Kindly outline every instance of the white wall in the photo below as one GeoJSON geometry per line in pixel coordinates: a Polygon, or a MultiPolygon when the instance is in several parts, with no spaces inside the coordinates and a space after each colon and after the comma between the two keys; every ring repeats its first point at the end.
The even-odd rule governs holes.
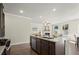
{"type": "Polygon", "coordinates": [[[11,40],[11,44],[16,44],[25,43],[29,43],[30,41],[29,37],[30,37],[31,30],[31,26],[30,22],[31,24],[31,19],[26,17],[23,17],[19,16],[6,13],[5,14],[5,37],[10,39],[11,40]]]}
{"type": "MultiPolygon", "coordinates": [[[[73,19],[68,21],[64,21],[59,23],[53,24],[51,25],[58,25],[59,29],[58,30],[60,34],[63,34],[62,26],[66,24],[69,24],[69,29],[68,33],[69,35],[73,35],[79,33],[79,18],[77,19],[73,19]]],[[[35,23],[36,27],[40,27],[41,25],[40,26],[41,22],[40,24],[36,24],[35,23]]],[[[53,21],[52,20],[52,22],[53,22],[53,21]]],[[[52,32],[53,34],[53,31],[52,32]]]]}
{"type": "Polygon", "coordinates": [[[73,35],[79,32],[78,27],[79,23],[79,19],[75,19],[73,20],[68,21],[59,23],[55,24],[58,25],[59,29],[58,30],[62,33],[63,33],[62,26],[66,24],[69,24],[69,28],[68,33],[69,35],[73,35]]]}
{"type": "Polygon", "coordinates": [[[31,27],[32,31],[31,34],[35,33],[39,33],[41,30],[41,34],[42,34],[42,30],[43,26],[42,23],[31,23],[31,27]],[[37,28],[36,32],[35,30],[34,32],[32,28],[37,28]]]}

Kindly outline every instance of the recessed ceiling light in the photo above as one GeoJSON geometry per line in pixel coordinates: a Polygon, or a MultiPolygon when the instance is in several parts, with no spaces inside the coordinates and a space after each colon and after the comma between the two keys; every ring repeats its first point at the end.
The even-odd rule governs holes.
{"type": "Polygon", "coordinates": [[[42,16],[39,17],[42,18],[42,16]]]}
{"type": "Polygon", "coordinates": [[[52,11],[55,12],[56,10],[56,8],[53,8],[52,11]]]}
{"type": "Polygon", "coordinates": [[[25,11],[21,10],[20,9],[20,13],[23,13],[25,11]]]}

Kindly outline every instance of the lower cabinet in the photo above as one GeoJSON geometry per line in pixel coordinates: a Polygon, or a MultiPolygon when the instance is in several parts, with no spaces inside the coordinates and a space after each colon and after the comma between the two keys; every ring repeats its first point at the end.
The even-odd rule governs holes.
{"type": "Polygon", "coordinates": [[[52,42],[38,38],[34,37],[30,37],[30,44],[32,49],[40,55],[55,55],[55,42],[52,42]]]}
{"type": "Polygon", "coordinates": [[[41,40],[37,38],[36,43],[36,50],[38,54],[42,53],[40,52],[41,50],[41,40]]]}
{"type": "Polygon", "coordinates": [[[31,43],[33,49],[36,50],[36,38],[32,38],[31,43]]]}
{"type": "Polygon", "coordinates": [[[49,55],[55,55],[56,53],[55,49],[56,50],[55,44],[56,46],[55,42],[49,42],[49,55]]]}
{"type": "Polygon", "coordinates": [[[48,41],[42,40],[41,41],[41,55],[48,55],[49,54],[49,50],[48,41]]]}

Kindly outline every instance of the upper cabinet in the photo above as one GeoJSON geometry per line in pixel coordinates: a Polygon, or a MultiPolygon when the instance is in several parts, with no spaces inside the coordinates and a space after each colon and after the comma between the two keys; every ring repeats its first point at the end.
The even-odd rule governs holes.
{"type": "Polygon", "coordinates": [[[0,3],[0,37],[4,37],[5,35],[5,17],[4,10],[3,12],[4,7],[2,3],[0,3]]]}

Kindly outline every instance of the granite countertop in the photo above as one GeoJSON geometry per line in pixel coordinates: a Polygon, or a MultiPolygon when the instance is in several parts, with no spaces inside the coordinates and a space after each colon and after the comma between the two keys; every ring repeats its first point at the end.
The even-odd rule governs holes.
{"type": "Polygon", "coordinates": [[[5,46],[0,46],[0,55],[3,53],[5,46]]]}
{"type": "Polygon", "coordinates": [[[53,42],[57,42],[62,40],[62,37],[55,38],[51,38],[50,40],[50,38],[46,38],[39,36],[35,36],[31,35],[34,37],[38,38],[49,41],[53,42]]]}

